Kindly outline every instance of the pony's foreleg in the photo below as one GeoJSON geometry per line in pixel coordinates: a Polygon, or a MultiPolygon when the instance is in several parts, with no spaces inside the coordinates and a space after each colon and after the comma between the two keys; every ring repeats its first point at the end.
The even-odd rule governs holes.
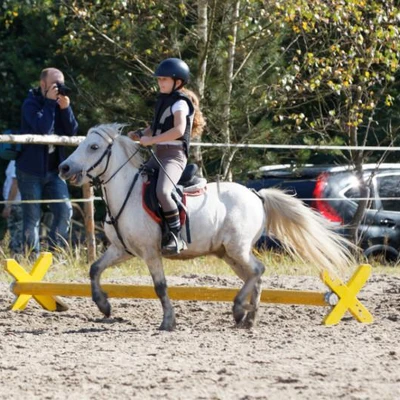
{"type": "Polygon", "coordinates": [[[163,330],[170,331],[174,330],[176,325],[175,314],[174,309],[168,295],[167,290],[167,286],[161,258],[157,256],[150,259],[145,259],[146,263],[148,267],[153,280],[154,284],[155,291],[161,302],[163,310],[163,320],[158,330],[163,330]]]}
{"type": "Polygon", "coordinates": [[[109,317],[111,313],[111,306],[108,300],[107,294],[101,289],[100,282],[100,278],[102,273],[108,266],[115,265],[128,259],[132,257],[123,250],[118,248],[114,245],[111,245],[101,257],[91,265],[90,269],[90,273],[92,296],[93,301],[95,302],[101,312],[107,317],[109,317]]]}

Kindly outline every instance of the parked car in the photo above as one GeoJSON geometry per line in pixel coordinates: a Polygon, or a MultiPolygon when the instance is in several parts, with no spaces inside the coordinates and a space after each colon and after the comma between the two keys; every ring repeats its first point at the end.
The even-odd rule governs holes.
{"type": "MultiPolygon", "coordinates": [[[[282,166],[263,167],[248,174],[249,178],[246,186],[257,190],[270,187],[277,187],[285,190],[289,193],[293,194],[318,211],[326,218],[342,227],[340,231],[344,234],[348,234],[346,227],[351,221],[356,211],[360,197],[360,184],[353,168],[346,166],[321,165],[321,166],[308,165],[300,167],[281,165],[282,166]]],[[[360,245],[366,257],[373,256],[382,256],[389,261],[395,261],[399,259],[400,253],[400,164],[367,164],[363,166],[364,180],[368,183],[370,200],[359,228],[360,245]]],[[[263,235],[257,246],[270,246],[271,239],[263,235]]]]}

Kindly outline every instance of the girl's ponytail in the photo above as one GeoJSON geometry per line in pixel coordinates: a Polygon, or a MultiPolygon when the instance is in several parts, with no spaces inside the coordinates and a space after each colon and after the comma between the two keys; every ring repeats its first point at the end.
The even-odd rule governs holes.
{"type": "Polygon", "coordinates": [[[201,111],[199,105],[199,99],[196,94],[192,91],[186,88],[182,88],[181,91],[189,97],[193,104],[194,108],[194,114],[192,132],[191,136],[194,137],[201,137],[202,134],[206,123],[205,119],[202,112],[201,111]]]}

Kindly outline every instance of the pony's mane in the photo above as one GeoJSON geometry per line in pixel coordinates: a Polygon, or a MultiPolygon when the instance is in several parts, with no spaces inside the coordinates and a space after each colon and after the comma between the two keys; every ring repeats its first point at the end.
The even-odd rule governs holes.
{"type": "Polygon", "coordinates": [[[115,123],[111,123],[109,124],[101,124],[93,127],[89,129],[88,135],[92,130],[98,132],[102,135],[107,136],[114,141],[121,144],[122,149],[125,153],[128,158],[135,154],[131,159],[130,162],[135,168],[139,168],[143,163],[144,160],[140,150],[141,150],[140,145],[136,143],[132,140],[126,136],[122,136],[122,129],[129,124],[115,123]]]}

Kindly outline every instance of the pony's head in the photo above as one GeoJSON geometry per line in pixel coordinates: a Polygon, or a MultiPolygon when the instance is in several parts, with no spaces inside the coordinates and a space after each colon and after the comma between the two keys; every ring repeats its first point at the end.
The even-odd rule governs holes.
{"type": "Polygon", "coordinates": [[[134,167],[139,168],[143,161],[140,151],[140,146],[125,136],[121,136],[122,129],[127,125],[123,124],[114,123],[112,124],[104,124],[95,126],[89,129],[87,136],[80,144],[76,150],[63,162],[59,165],[59,174],[62,179],[69,180],[72,185],[80,186],[89,182],[94,178],[110,173],[109,169],[113,157],[117,157],[119,164],[129,161],[134,167]]]}

